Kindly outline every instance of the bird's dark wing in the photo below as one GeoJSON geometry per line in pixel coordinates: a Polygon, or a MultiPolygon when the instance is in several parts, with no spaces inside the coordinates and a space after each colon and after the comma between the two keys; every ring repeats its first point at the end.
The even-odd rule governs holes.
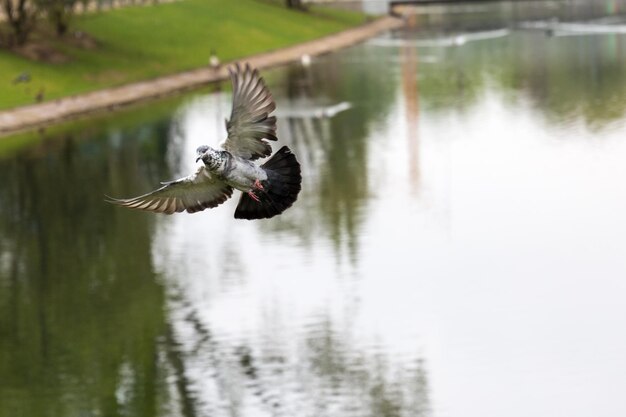
{"type": "Polygon", "coordinates": [[[226,121],[228,136],[222,148],[236,156],[246,159],[253,160],[271,155],[272,150],[267,140],[276,141],[276,118],[268,115],[275,110],[275,104],[271,94],[257,70],[253,70],[246,64],[243,68],[237,65],[229,70],[233,87],[233,105],[230,119],[226,121]]]}
{"type": "Polygon", "coordinates": [[[204,166],[200,166],[194,174],[177,180],[165,183],[162,187],[150,193],[130,199],[119,199],[109,198],[108,202],[131,208],[167,214],[185,211],[192,213],[215,207],[222,203],[232,196],[233,188],[213,176],[204,166]]]}

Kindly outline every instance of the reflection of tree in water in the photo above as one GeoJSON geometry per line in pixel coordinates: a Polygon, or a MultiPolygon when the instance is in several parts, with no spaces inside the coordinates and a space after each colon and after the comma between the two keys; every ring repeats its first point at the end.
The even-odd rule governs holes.
{"type": "Polygon", "coordinates": [[[271,323],[256,335],[247,334],[241,338],[235,335],[213,333],[200,318],[191,305],[186,305],[181,297],[175,307],[174,328],[183,329],[180,334],[186,334],[178,341],[171,341],[181,360],[179,366],[181,370],[193,369],[190,379],[185,377],[185,372],[178,372],[177,377],[186,384],[190,409],[194,410],[194,415],[220,415],[243,416],[249,415],[302,416],[413,416],[417,417],[430,415],[429,383],[424,360],[417,355],[399,364],[390,353],[382,349],[364,349],[346,331],[338,330],[329,317],[323,318],[315,325],[292,337],[273,333],[271,323]],[[183,331],[188,326],[193,332],[183,331]]]}
{"type": "Polygon", "coordinates": [[[507,37],[487,41],[471,42],[459,47],[444,48],[436,52],[426,51],[439,54],[440,63],[420,67],[420,98],[425,108],[440,111],[448,111],[452,108],[466,109],[482,98],[485,92],[496,87],[504,92],[510,101],[518,102],[521,97],[529,97],[535,106],[544,112],[550,120],[558,124],[564,121],[583,119],[588,125],[598,128],[622,118],[626,112],[626,44],[617,40],[619,35],[572,36],[560,38],[547,38],[541,33],[525,33],[517,32],[507,37]]]}
{"type": "MultiPolygon", "coordinates": [[[[360,65],[336,56],[327,56],[323,64],[305,68],[295,64],[288,67],[284,76],[284,84],[273,87],[280,106],[319,108],[346,101],[352,103],[352,108],[333,117],[279,117],[279,134],[282,141],[292,146],[303,166],[303,190],[297,204],[307,208],[299,210],[301,217],[297,219],[297,232],[305,239],[315,238],[319,219],[337,247],[347,245],[348,250],[353,256],[357,248],[358,231],[367,198],[370,192],[368,175],[369,137],[372,127],[383,118],[393,99],[395,92],[394,82],[385,77],[385,59],[372,60],[373,67],[364,72],[360,65]]],[[[281,224],[284,228],[289,215],[281,224]]]]}
{"type": "Polygon", "coordinates": [[[151,264],[151,218],[117,210],[103,203],[104,192],[118,192],[133,187],[134,169],[144,169],[162,175],[160,164],[165,150],[154,138],[161,136],[164,123],[147,132],[144,128],[84,142],[68,137],[0,161],[0,175],[5,183],[0,189],[0,258],[5,261],[0,270],[0,416],[31,415],[36,416],[99,415],[155,415],[165,397],[162,388],[163,374],[157,363],[159,347],[156,341],[164,335],[163,289],[155,282],[151,264]],[[148,140],[132,140],[143,135],[148,140]]]}
{"type": "Polygon", "coordinates": [[[473,8],[468,4],[451,4],[446,7],[446,13],[442,13],[441,10],[431,13],[416,13],[416,27],[420,30],[425,30],[440,33],[497,29],[508,26],[515,22],[524,22],[550,19],[563,22],[579,22],[594,19],[604,18],[608,15],[614,15],[626,8],[626,0],[612,0],[608,2],[583,0],[558,0],[556,1],[529,1],[495,2],[483,3],[473,8]]]}
{"type": "Polygon", "coordinates": [[[310,367],[313,374],[307,382],[331,398],[321,398],[318,406],[330,414],[335,406],[341,409],[347,409],[346,415],[399,416],[426,416],[430,410],[427,376],[423,359],[418,356],[408,363],[403,363],[403,369],[396,369],[390,360],[390,354],[380,351],[364,352],[354,348],[344,332],[335,331],[331,322],[327,320],[322,322],[319,328],[313,328],[306,336],[306,353],[309,357],[310,367]]]}
{"type": "Polygon", "coordinates": [[[558,123],[564,121],[581,118],[591,127],[601,127],[612,121],[621,119],[626,112],[626,44],[616,41],[616,35],[596,36],[579,36],[543,41],[538,33],[519,40],[520,49],[526,53],[519,54],[511,70],[511,76],[531,98],[538,107],[545,111],[550,119],[558,123]]]}

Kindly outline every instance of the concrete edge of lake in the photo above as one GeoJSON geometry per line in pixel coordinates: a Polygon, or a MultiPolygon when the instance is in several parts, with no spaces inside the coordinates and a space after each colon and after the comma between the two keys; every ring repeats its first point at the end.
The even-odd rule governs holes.
{"type": "Polygon", "coordinates": [[[403,26],[403,20],[392,16],[385,16],[363,25],[307,42],[242,58],[230,63],[226,63],[216,69],[206,67],[121,86],[63,98],[47,102],[0,111],[0,136],[4,136],[22,131],[57,123],[98,112],[105,111],[195,88],[228,78],[227,66],[235,62],[248,63],[252,66],[260,69],[283,64],[299,59],[304,55],[315,56],[357,44],[381,32],[403,26]]]}

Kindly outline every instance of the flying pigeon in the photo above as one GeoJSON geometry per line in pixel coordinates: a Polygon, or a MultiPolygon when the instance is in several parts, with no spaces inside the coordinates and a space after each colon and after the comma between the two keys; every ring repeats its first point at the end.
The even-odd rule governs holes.
{"type": "Polygon", "coordinates": [[[281,148],[261,166],[252,161],[272,155],[272,149],[268,140],[276,141],[276,116],[269,116],[276,108],[273,98],[262,77],[247,64],[243,68],[237,64],[229,69],[233,90],[233,103],[230,119],[226,121],[227,138],[218,150],[204,144],[196,149],[196,162],[203,161],[196,172],[186,177],[163,183],[161,188],[144,195],[128,199],[109,198],[109,202],[131,208],[167,214],[185,211],[193,213],[218,206],[231,197],[234,189],[243,191],[233,217],[240,219],[265,219],[280,214],[295,202],[301,187],[301,169],[296,157],[286,145],[281,148]]]}

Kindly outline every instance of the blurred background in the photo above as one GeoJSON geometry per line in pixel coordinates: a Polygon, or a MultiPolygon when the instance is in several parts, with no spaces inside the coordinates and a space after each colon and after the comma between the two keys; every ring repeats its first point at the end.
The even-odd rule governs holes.
{"type": "MultiPolygon", "coordinates": [[[[237,198],[206,212],[165,216],[127,210],[104,203],[104,195],[123,197],[146,193],[161,182],[192,172],[197,145],[217,145],[225,138],[224,119],[230,115],[231,93],[228,82],[131,108],[0,139],[0,416],[339,416],[624,416],[626,380],[626,280],[626,1],[533,1],[399,4],[393,12],[402,15],[406,26],[355,46],[262,72],[277,102],[279,145],[290,145],[303,167],[303,189],[296,204],[279,217],[264,221],[235,221],[232,217],[237,198]]],[[[365,1],[330,5],[356,23],[389,12],[389,2],[365,1]]],[[[2,88],[13,89],[14,70],[2,88]]],[[[16,83],[19,97],[29,85],[16,83]]],[[[38,80],[32,75],[31,95],[38,80]]]]}

